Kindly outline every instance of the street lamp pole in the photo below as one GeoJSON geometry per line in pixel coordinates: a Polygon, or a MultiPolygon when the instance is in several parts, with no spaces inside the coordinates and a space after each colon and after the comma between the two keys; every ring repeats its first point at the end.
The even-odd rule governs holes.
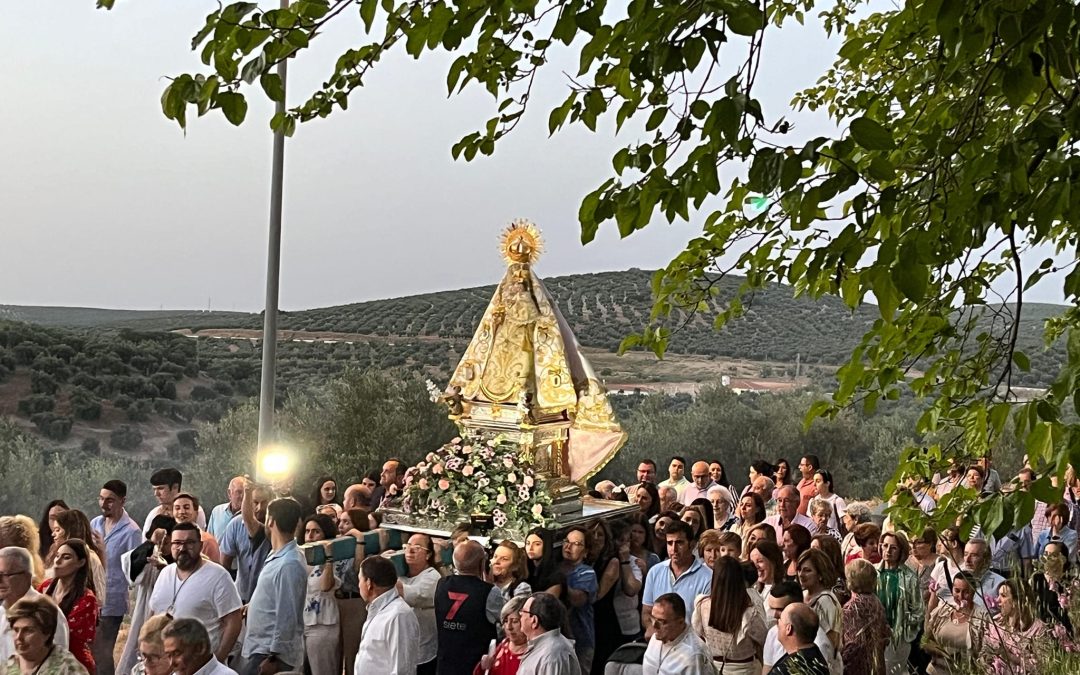
{"type": "MultiPolygon", "coordinates": [[[[269,229],[261,375],[258,436],[256,462],[256,480],[264,478],[262,464],[263,454],[274,441],[275,385],[277,342],[277,326],[279,295],[284,163],[284,147],[285,143],[284,126],[280,125],[274,136],[273,142],[269,229]]],[[[285,112],[285,101],[284,92],[286,87],[287,59],[282,59],[277,66],[277,73],[281,80],[283,96],[276,104],[276,113],[282,116],[285,112]]],[[[281,0],[281,9],[288,9],[289,0],[281,0]]]]}

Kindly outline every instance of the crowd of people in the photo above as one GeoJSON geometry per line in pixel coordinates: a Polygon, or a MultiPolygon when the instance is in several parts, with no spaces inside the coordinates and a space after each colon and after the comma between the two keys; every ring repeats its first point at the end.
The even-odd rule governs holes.
{"type": "MultiPolygon", "coordinates": [[[[25,514],[0,516],[0,661],[8,675],[269,675],[294,671],[314,675],[540,675],[660,674],[809,675],[984,672],[1034,673],[1040,650],[1071,649],[1080,482],[1070,469],[1059,504],[1038,504],[1033,521],[999,539],[957,527],[906,533],[865,503],[844,500],[830,472],[808,454],[792,469],[788,461],[753,460],[745,488],[736,489],[722,462],[671,457],[661,481],[656,462],[644,458],[627,484],[601,480],[591,492],[593,498],[630,503],[618,518],[601,518],[560,530],[534,528],[521,542],[488,540],[465,523],[443,540],[420,532],[404,535],[382,527],[382,510],[404,490],[406,467],[394,458],[341,491],[333,477],[321,476],[308,495],[235,477],[225,487],[225,502],[211,506],[183,487],[183,474],[175,468],[160,469],[149,480],[158,504],[139,523],[126,510],[129,487],[119,478],[101,485],[93,518],[58,499],[48,503],[38,523],[25,514]]],[[[1036,476],[1028,468],[1006,483],[985,459],[967,468],[956,463],[930,483],[905,487],[928,514],[948,492],[962,485],[978,492],[1029,488],[1036,476]]]]}

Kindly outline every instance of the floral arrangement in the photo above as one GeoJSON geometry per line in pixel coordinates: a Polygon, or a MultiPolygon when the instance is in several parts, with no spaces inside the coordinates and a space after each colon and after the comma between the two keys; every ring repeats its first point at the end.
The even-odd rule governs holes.
{"type": "Polygon", "coordinates": [[[519,446],[500,437],[489,440],[456,437],[437,451],[428,453],[424,460],[406,471],[403,507],[406,513],[449,525],[475,514],[491,514],[495,529],[522,535],[533,527],[547,525],[551,519],[549,493],[543,487],[543,478],[521,457],[519,446]]]}

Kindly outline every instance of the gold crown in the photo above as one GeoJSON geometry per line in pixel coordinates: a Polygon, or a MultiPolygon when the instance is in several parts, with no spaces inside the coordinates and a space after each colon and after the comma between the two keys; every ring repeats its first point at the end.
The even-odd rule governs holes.
{"type": "Polygon", "coordinates": [[[519,219],[512,222],[502,236],[500,244],[500,250],[505,261],[509,264],[532,264],[538,259],[543,250],[543,243],[540,231],[531,221],[519,219]]]}

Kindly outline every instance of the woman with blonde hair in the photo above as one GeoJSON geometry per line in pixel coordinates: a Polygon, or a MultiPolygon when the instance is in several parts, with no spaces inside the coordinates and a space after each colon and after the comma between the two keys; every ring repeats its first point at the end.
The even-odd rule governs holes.
{"type": "Polygon", "coordinates": [[[165,655],[163,640],[163,633],[165,629],[172,621],[169,616],[163,614],[150,617],[143,624],[138,636],[138,660],[132,671],[132,675],[169,675],[172,671],[170,660],[165,655]]]}
{"type": "Polygon", "coordinates": [[[749,554],[754,545],[760,541],[769,541],[779,544],[776,537],[776,530],[771,524],[765,523],[759,523],[749,529],[748,533],[742,538],[744,549],[743,559],[749,560],[749,554]]]}
{"type": "Polygon", "coordinates": [[[32,561],[32,582],[35,587],[41,584],[45,578],[45,567],[39,553],[40,537],[37,525],[32,519],[24,515],[15,515],[13,516],[0,516],[0,548],[11,546],[23,548],[30,552],[32,561]]]}
{"type": "Polygon", "coordinates": [[[843,632],[843,613],[842,606],[832,589],[838,573],[827,555],[821,549],[811,548],[801,554],[798,560],[797,575],[799,583],[805,594],[805,601],[817,614],[821,628],[826,634],[835,649],[836,658],[839,658],[843,632]]]}
{"type": "Polygon", "coordinates": [[[886,672],[885,649],[891,634],[882,604],[875,594],[877,582],[877,572],[872,564],[865,560],[855,559],[844,570],[851,597],[843,607],[843,634],[841,654],[845,672],[873,675],[882,675],[886,672]]]}

